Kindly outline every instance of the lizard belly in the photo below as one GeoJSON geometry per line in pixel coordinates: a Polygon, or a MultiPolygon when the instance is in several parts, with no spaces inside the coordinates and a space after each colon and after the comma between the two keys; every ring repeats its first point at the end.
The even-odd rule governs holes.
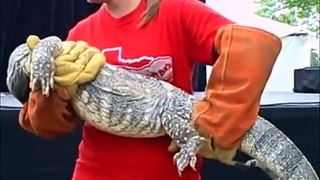
{"type": "Polygon", "coordinates": [[[103,90],[95,87],[90,84],[85,85],[80,87],[73,99],[72,104],[74,109],[81,118],[94,127],[102,131],[121,136],[143,138],[149,138],[162,136],[166,134],[165,130],[162,126],[161,118],[162,114],[157,101],[147,101],[152,98],[145,97],[141,100],[133,101],[124,96],[118,96],[113,94],[107,93],[103,90]]]}

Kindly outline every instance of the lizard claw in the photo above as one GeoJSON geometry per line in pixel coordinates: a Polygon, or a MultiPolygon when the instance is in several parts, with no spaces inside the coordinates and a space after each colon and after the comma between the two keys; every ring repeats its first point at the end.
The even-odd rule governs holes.
{"type": "Polygon", "coordinates": [[[44,77],[44,79],[41,79],[42,93],[43,95],[48,96],[49,96],[50,91],[53,87],[53,82],[52,84],[53,80],[53,76],[51,74],[53,74],[52,72],[50,75],[50,77],[44,77]]]}
{"type": "Polygon", "coordinates": [[[197,159],[196,154],[187,150],[186,148],[181,148],[180,152],[176,153],[173,158],[176,165],[177,166],[179,175],[181,176],[184,169],[189,165],[193,168],[192,169],[196,171],[196,167],[195,169],[197,159]]]}
{"type": "Polygon", "coordinates": [[[31,83],[31,89],[41,88],[42,92],[42,94],[46,96],[47,98],[50,94],[50,90],[53,88],[54,82],[53,76],[54,72],[53,61],[51,64],[51,60],[49,60],[47,61],[45,56],[43,56],[42,59],[38,59],[34,62],[33,62],[31,78],[32,79],[31,83]],[[39,61],[41,60],[42,62],[39,61]]]}
{"type": "Polygon", "coordinates": [[[197,159],[196,155],[192,156],[191,155],[190,163],[190,167],[195,171],[197,171],[196,166],[197,159]]]}

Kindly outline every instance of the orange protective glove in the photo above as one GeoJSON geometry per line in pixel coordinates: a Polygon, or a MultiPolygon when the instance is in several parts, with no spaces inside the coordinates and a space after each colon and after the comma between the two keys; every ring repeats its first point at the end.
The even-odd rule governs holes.
{"type": "Polygon", "coordinates": [[[232,24],[234,25],[227,25],[219,29],[215,39],[214,50],[220,55],[213,66],[213,69],[207,85],[205,98],[194,106],[194,114],[193,123],[202,135],[212,140],[212,151],[205,151],[207,156],[213,157],[223,162],[228,163],[233,159],[239,146],[243,136],[252,126],[255,122],[257,118],[262,94],[273,68],[275,62],[281,50],[281,40],[272,34],[258,29],[241,26],[232,24]]]}
{"type": "Polygon", "coordinates": [[[68,94],[66,89],[59,86],[55,85],[51,94],[50,97],[43,96],[41,91],[34,91],[30,92],[29,99],[26,103],[24,103],[19,115],[19,123],[21,127],[31,133],[44,138],[52,139],[70,132],[74,130],[79,122],[79,118],[74,114],[70,106],[70,98],[68,94]]]}

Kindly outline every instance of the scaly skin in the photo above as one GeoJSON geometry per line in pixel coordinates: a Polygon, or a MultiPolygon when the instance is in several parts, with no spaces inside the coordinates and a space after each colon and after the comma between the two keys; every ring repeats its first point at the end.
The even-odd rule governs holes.
{"type": "MultiPolygon", "coordinates": [[[[181,149],[174,156],[174,161],[177,166],[179,174],[189,165],[195,169],[196,158],[196,154],[205,139],[201,137],[197,131],[189,124],[192,114],[193,105],[197,102],[196,98],[177,88],[166,82],[158,80],[154,78],[132,73],[126,70],[106,64],[100,71],[96,78],[90,82],[79,86],[77,90],[76,94],[72,100],[73,107],[78,115],[87,122],[93,126],[103,131],[122,136],[141,138],[150,138],[168,135],[175,140],[181,149]]],[[[262,168],[272,179],[291,180],[319,180],[313,168],[306,158],[290,139],[272,124],[259,116],[254,125],[244,136],[239,150],[254,158],[246,163],[249,166],[256,166],[262,168]]],[[[54,68],[53,63],[54,57],[61,53],[61,41],[53,36],[42,40],[33,52],[33,59],[30,72],[24,71],[27,74],[32,74],[31,79],[33,87],[42,89],[44,95],[49,95],[53,80],[54,68]]],[[[29,59],[21,56],[13,56],[10,60],[12,65],[29,64],[22,62],[29,59]]],[[[27,51],[19,46],[12,54],[20,54],[16,52],[27,51]]],[[[13,77],[19,75],[12,70],[8,69],[9,75],[13,77]]],[[[16,66],[15,69],[23,68],[23,66],[16,66]]]]}
{"type": "Polygon", "coordinates": [[[18,46],[15,51],[12,52],[9,58],[7,73],[6,83],[9,91],[10,92],[20,101],[22,102],[26,102],[28,96],[24,92],[28,92],[29,86],[29,75],[28,75],[30,71],[25,69],[31,67],[29,66],[31,61],[30,54],[31,56],[30,51],[27,45],[25,44],[21,44],[23,45],[18,46]]]}

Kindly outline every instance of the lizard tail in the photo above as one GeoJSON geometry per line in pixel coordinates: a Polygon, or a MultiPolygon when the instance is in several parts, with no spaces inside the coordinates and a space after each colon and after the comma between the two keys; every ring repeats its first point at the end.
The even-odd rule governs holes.
{"type": "Polygon", "coordinates": [[[299,149],[288,137],[272,124],[268,121],[260,117],[258,117],[257,121],[249,131],[245,135],[242,141],[240,150],[255,159],[247,162],[248,164],[259,167],[267,173],[272,179],[287,180],[320,180],[311,164],[299,149]]]}

